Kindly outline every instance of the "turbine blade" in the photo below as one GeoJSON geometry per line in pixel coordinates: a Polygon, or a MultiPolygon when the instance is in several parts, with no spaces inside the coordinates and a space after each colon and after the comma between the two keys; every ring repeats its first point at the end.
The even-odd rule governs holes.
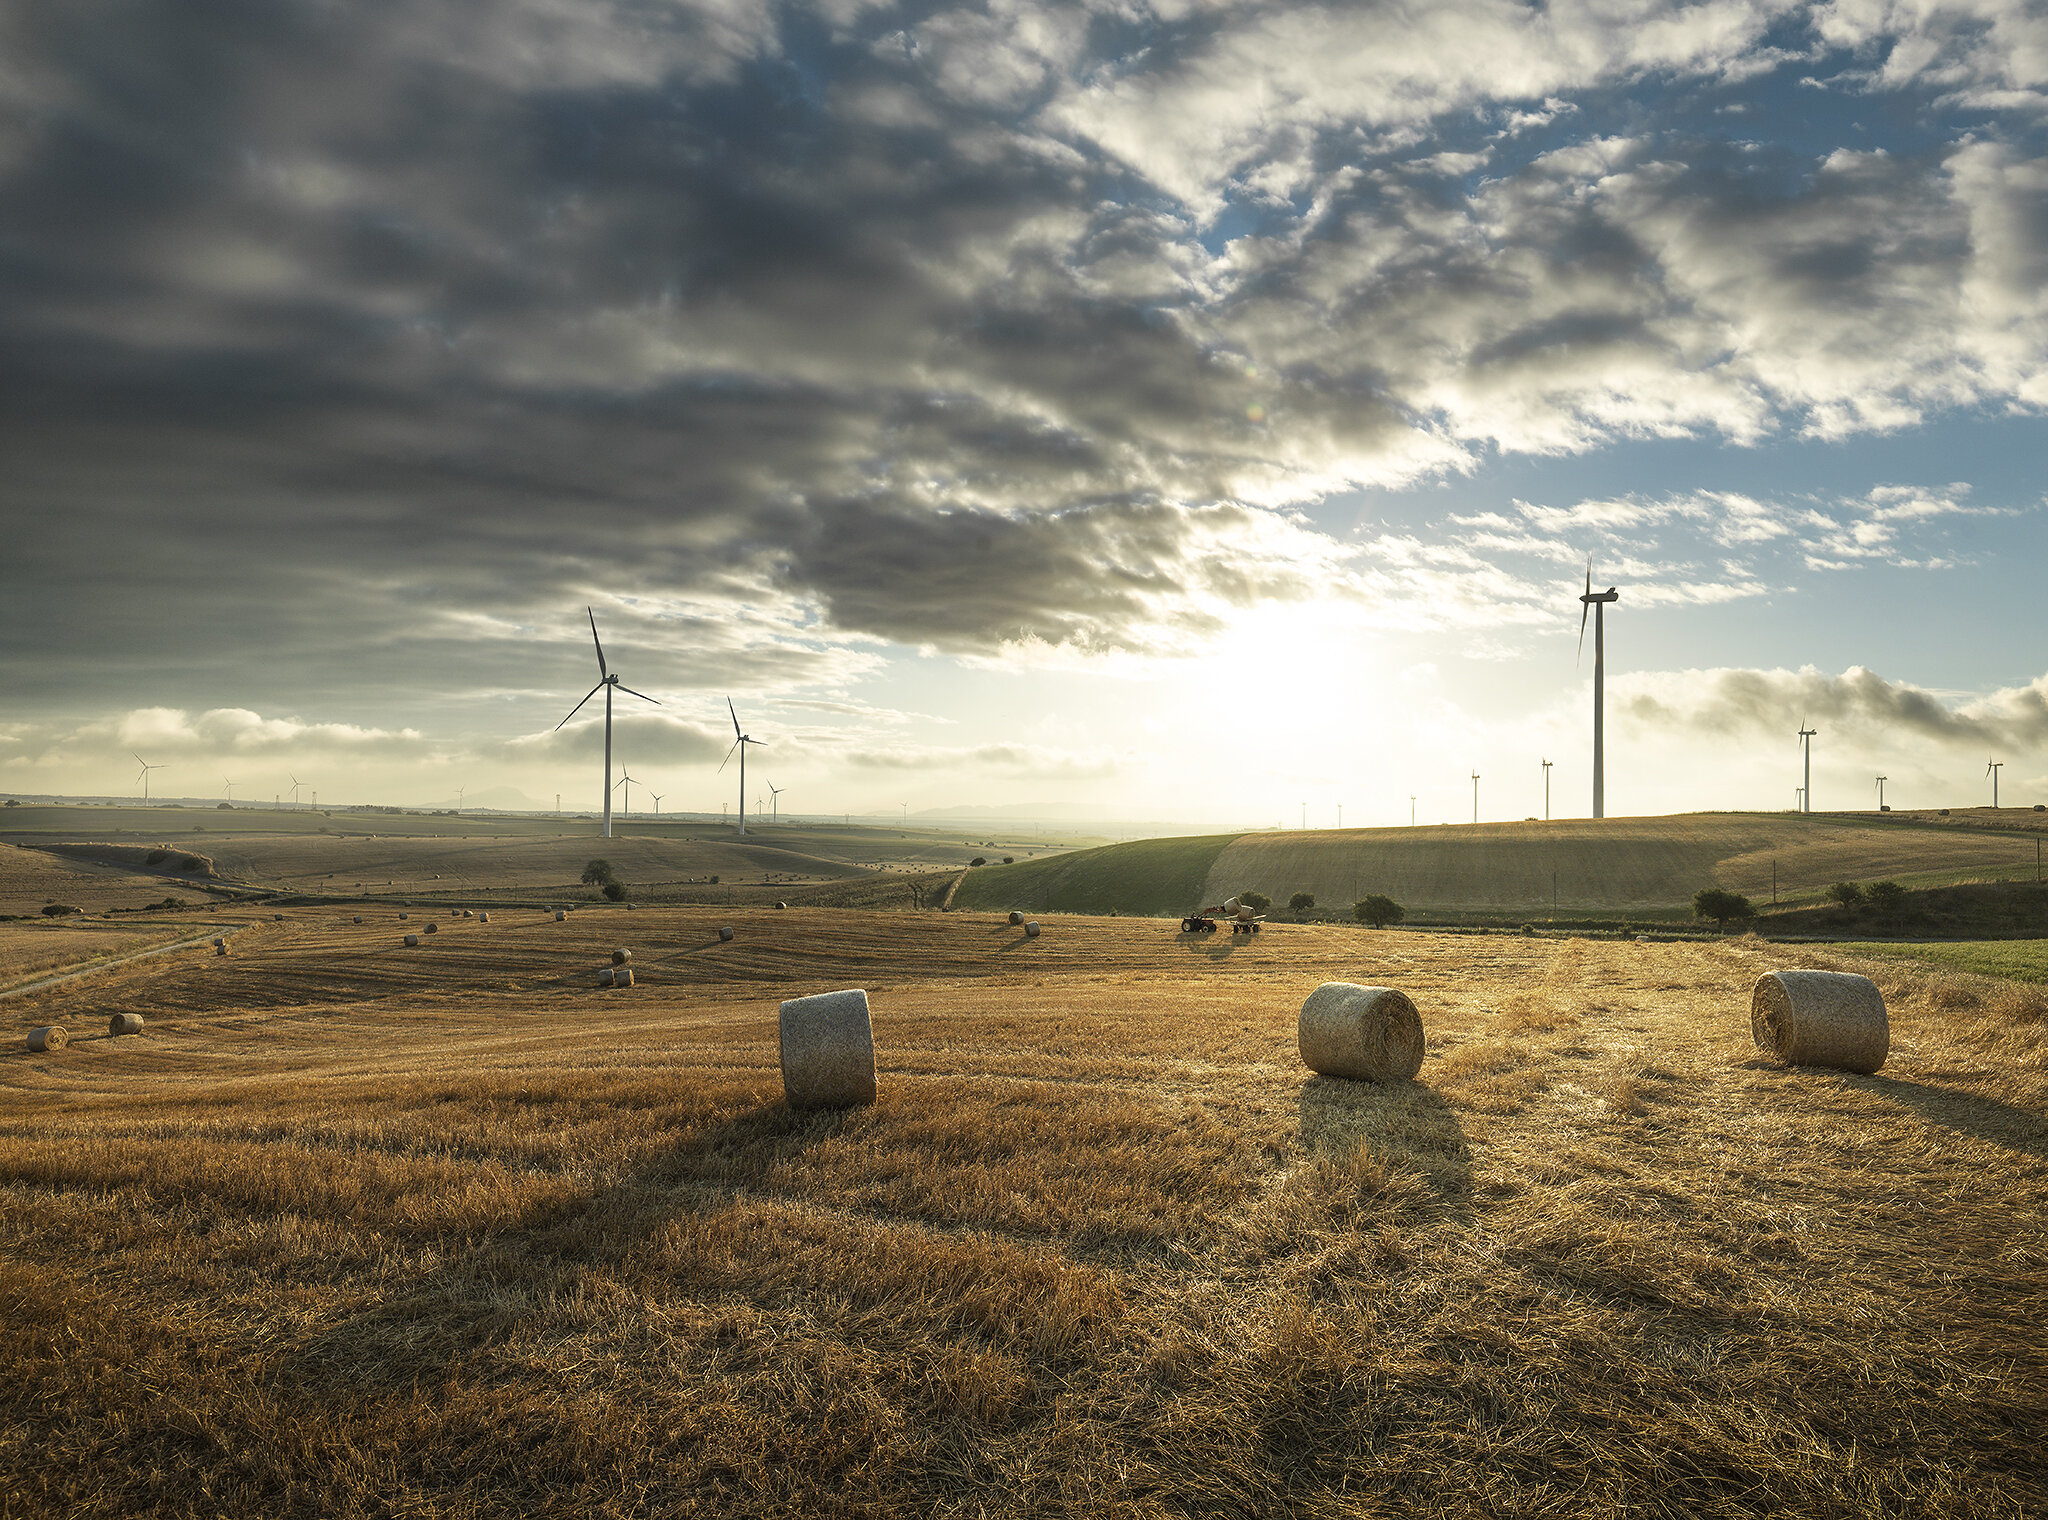
{"type": "Polygon", "coordinates": [[[1588,616],[1590,612],[1590,603],[1582,602],[1582,616],[1579,634],[1577,652],[1575,659],[1575,666],[1582,661],[1584,636],[1588,616]]]}
{"type": "Polygon", "coordinates": [[[736,740],[734,745],[730,748],[719,769],[720,774],[728,763],[729,764],[734,750],[739,749],[740,745],[746,741],[742,738],[736,740]]]}
{"type": "Polygon", "coordinates": [[[737,719],[736,712],[730,699],[728,696],[728,707],[737,738],[743,737],[741,729],[737,719]]]}
{"type": "Polygon", "coordinates": [[[594,643],[600,666],[601,675],[609,675],[608,669],[594,620],[594,611],[587,606],[586,610],[589,618],[594,643]]]}
{"type": "Polygon", "coordinates": [[[605,683],[601,681],[584,697],[556,727],[558,732],[598,691],[603,689],[605,683]]]}
{"type": "Polygon", "coordinates": [[[659,700],[625,687],[621,684],[618,688],[620,691],[625,692],[658,705],[662,705],[659,700]]]}

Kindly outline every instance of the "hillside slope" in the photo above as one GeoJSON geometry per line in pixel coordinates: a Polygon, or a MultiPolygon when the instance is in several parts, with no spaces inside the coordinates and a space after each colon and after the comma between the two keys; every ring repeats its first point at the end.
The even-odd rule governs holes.
{"type": "Polygon", "coordinates": [[[1198,906],[1204,880],[1212,874],[1216,858],[1239,838],[1227,834],[1133,841],[1008,865],[973,868],[953,896],[952,906],[963,909],[1012,909],[1084,913],[1177,914],[1198,906]]]}

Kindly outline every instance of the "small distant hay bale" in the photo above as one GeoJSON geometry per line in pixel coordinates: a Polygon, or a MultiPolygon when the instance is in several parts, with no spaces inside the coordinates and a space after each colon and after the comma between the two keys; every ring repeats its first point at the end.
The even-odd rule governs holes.
{"type": "Polygon", "coordinates": [[[402,921],[409,919],[409,913],[401,912],[397,917],[402,921]]]}
{"type": "Polygon", "coordinates": [[[431,921],[426,923],[423,927],[424,932],[428,934],[436,933],[438,929],[437,923],[431,921]]]}
{"type": "Polygon", "coordinates": [[[467,919],[475,916],[473,911],[465,909],[461,913],[461,917],[467,919]]]}
{"type": "Polygon", "coordinates": [[[602,969],[599,974],[600,984],[617,988],[631,988],[634,984],[634,972],[630,966],[617,965],[609,968],[602,969]]]}
{"type": "Polygon", "coordinates": [[[611,952],[611,963],[615,966],[624,965],[630,963],[632,959],[632,953],[631,949],[618,948],[611,952]]]}
{"type": "Polygon", "coordinates": [[[360,924],[364,921],[362,915],[354,915],[352,921],[353,923],[360,924]]]}
{"type": "Polygon", "coordinates": [[[1008,923],[1012,926],[1018,926],[1024,924],[1024,917],[1020,911],[1013,910],[1008,913],[1008,923]]]}
{"type": "Polygon", "coordinates": [[[31,1052],[44,1053],[60,1051],[68,1044],[68,1032],[61,1026],[43,1026],[31,1030],[27,1037],[27,1047],[31,1052]]]}
{"type": "Polygon", "coordinates": [[[1231,896],[1222,906],[1225,913],[1234,915],[1240,907],[1240,899],[1231,896]]]}
{"type": "Polygon", "coordinates": [[[554,922],[565,922],[567,916],[565,911],[557,909],[554,914],[554,922]]]}
{"type": "Polygon", "coordinates": [[[1041,931],[1040,926],[1036,921],[1028,921],[1023,926],[1027,937],[1038,937],[1041,931]]]}
{"type": "Polygon", "coordinates": [[[1298,1022],[1298,1047],[1304,1063],[1318,1074],[1383,1083],[1411,1080],[1420,1071],[1424,1050],[1424,1032],[1416,1005],[1402,992],[1392,988],[1329,981],[1316,988],[1302,1005],[1298,1022]]]}
{"type": "Polygon", "coordinates": [[[733,940],[736,931],[730,926],[721,926],[718,930],[718,937],[721,942],[729,942],[733,940]]]}
{"type": "Polygon", "coordinates": [[[823,993],[781,1002],[779,1023],[780,1059],[786,1099],[791,1107],[843,1107],[873,1103],[876,1095],[875,1053],[870,1011],[866,991],[857,989],[823,993]]]}
{"type": "Polygon", "coordinates": [[[1888,1017],[1881,992],[1870,979],[1859,975],[1813,970],[1767,972],[1758,978],[1752,993],[1751,1024],[1756,1047],[1788,1065],[1829,1067],[1867,1075],[1877,1072],[1887,1060],[1889,1045],[1888,1017]]]}
{"type": "Polygon", "coordinates": [[[788,905],[786,901],[777,900],[774,904],[774,908],[780,910],[787,909],[788,905]]]}
{"type": "Polygon", "coordinates": [[[108,1032],[110,1036],[140,1036],[144,1027],[144,1020],[140,1015],[130,1012],[123,1012],[110,1015],[108,1032]]]}
{"type": "Polygon", "coordinates": [[[404,945],[407,947],[417,947],[421,944],[420,936],[415,933],[407,933],[404,937],[404,945]]]}
{"type": "Polygon", "coordinates": [[[217,937],[212,941],[216,956],[225,956],[229,953],[226,940],[222,937],[217,937]]]}
{"type": "Polygon", "coordinates": [[[490,917],[488,910],[478,914],[479,922],[488,922],[490,917]]]}
{"type": "Polygon", "coordinates": [[[277,913],[273,914],[273,921],[284,921],[285,915],[281,913],[277,913]]]}

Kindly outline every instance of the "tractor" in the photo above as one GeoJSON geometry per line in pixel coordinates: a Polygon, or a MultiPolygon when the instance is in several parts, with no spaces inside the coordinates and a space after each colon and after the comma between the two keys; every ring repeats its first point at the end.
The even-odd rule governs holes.
{"type": "Polygon", "coordinates": [[[1263,919],[1248,905],[1233,897],[1220,905],[1201,909],[1182,920],[1182,931],[1190,933],[1215,933],[1217,926],[1216,917],[1220,915],[1228,919],[1233,933],[1260,933],[1263,919]]]}

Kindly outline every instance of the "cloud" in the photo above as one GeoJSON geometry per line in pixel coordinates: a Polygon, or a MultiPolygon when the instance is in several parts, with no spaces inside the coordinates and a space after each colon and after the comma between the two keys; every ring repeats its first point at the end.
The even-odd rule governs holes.
{"type": "Polygon", "coordinates": [[[1852,666],[1837,676],[1806,667],[1799,670],[1713,669],[1616,678],[1613,683],[1620,712],[1643,727],[1725,738],[1787,736],[1802,726],[1817,726],[1848,744],[1874,746],[1906,737],[1952,746],[2030,749],[2048,742],[2048,675],[2026,685],[1954,701],[1906,682],[1891,682],[1862,666],[1852,666]]]}

